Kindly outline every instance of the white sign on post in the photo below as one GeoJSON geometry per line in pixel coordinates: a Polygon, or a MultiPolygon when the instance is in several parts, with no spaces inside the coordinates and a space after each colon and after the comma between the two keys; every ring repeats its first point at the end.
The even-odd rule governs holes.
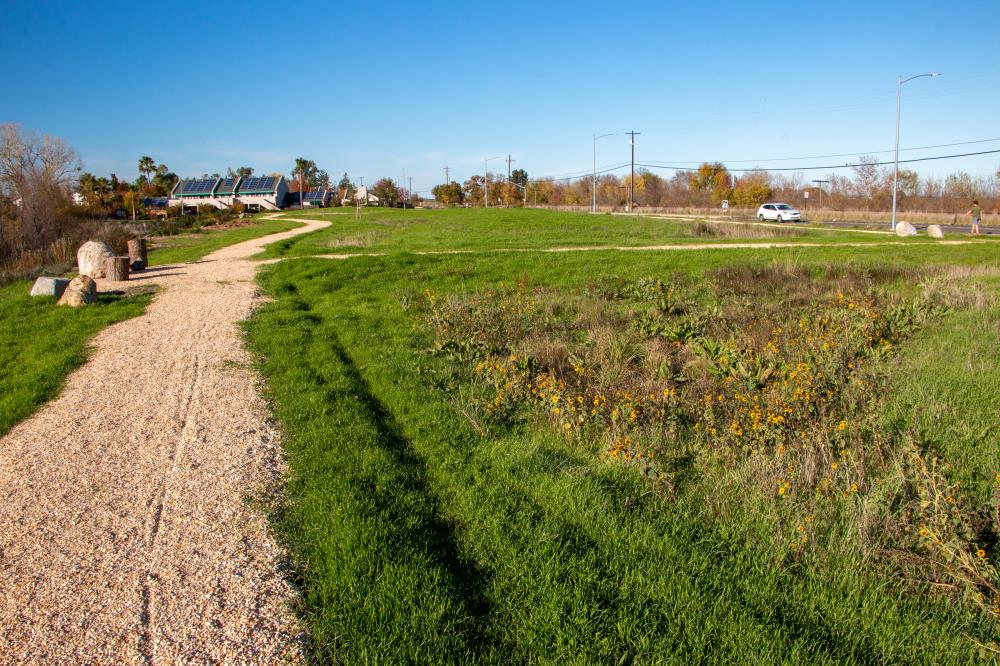
{"type": "Polygon", "coordinates": [[[809,198],[810,194],[808,191],[805,191],[804,194],[804,198],[807,199],[809,198]]]}
{"type": "Polygon", "coordinates": [[[728,200],[722,200],[721,205],[723,210],[727,210],[729,208],[729,204],[728,200]]]}

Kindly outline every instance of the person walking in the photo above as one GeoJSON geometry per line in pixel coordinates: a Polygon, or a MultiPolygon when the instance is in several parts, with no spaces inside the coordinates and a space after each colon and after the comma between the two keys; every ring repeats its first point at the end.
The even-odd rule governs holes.
{"type": "Polygon", "coordinates": [[[967,211],[966,215],[970,215],[972,224],[971,229],[971,235],[976,235],[980,234],[980,224],[982,216],[981,208],[978,200],[973,200],[972,205],[969,211],[967,211]]]}

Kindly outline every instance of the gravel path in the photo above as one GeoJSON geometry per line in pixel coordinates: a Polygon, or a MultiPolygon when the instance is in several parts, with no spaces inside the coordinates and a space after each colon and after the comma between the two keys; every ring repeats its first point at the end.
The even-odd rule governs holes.
{"type": "MultiPolygon", "coordinates": [[[[224,248],[196,263],[152,268],[128,284],[156,284],[162,288],[144,315],[110,327],[96,337],[91,359],[70,376],[61,395],[0,439],[0,663],[163,663],[280,663],[301,661],[301,635],[290,607],[296,597],[284,574],[284,555],[271,537],[261,500],[275,495],[282,471],[280,447],[237,325],[260,302],[249,257],[273,241],[326,226],[328,222],[308,221],[303,228],[224,248]]],[[[123,286],[99,280],[104,290],[123,286]]]]}

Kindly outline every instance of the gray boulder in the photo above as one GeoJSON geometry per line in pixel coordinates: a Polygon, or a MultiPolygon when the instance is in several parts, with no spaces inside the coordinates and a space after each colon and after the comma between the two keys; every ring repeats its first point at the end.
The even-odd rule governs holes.
{"type": "Polygon", "coordinates": [[[70,284],[70,280],[65,278],[49,277],[39,277],[31,288],[30,295],[34,297],[39,296],[50,296],[58,298],[61,297],[66,288],[70,284]]]}
{"type": "Polygon", "coordinates": [[[943,231],[939,225],[929,225],[927,228],[927,233],[929,237],[937,239],[943,239],[944,237],[943,231]]]}
{"type": "Polygon", "coordinates": [[[73,307],[79,307],[93,303],[97,301],[96,283],[90,276],[84,275],[80,275],[69,283],[57,304],[73,307]]]}
{"type": "Polygon", "coordinates": [[[896,235],[900,237],[917,236],[917,230],[911,223],[904,221],[898,221],[895,230],[896,235]]]}
{"type": "Polygon", "coordinates": [[[89,241],[81,246],[77,253],[78,259],[78,271],[80,275],[86,275],[94,278],[105,277],[105,260],[115,256],[113,249],[106,243],[95,241],[89,241]]]}

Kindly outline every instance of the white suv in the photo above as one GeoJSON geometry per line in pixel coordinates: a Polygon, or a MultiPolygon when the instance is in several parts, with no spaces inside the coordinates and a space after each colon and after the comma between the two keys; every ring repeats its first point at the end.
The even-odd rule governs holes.
{"type": "Polygon", "coordinates": [[[790,221],[801,221],[801,216],[800,211],[784,203],[765,203],[758,208],[757,216],[760,221],[771,220],[779,222],[790,221]]]}

